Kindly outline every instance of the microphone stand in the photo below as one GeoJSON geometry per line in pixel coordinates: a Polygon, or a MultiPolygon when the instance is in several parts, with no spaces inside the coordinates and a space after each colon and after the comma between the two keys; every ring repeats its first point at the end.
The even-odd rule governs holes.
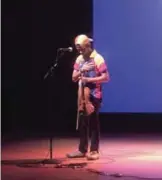
{"type": "Polygon", "coordinates": [[[60,50],[58,49],[57,51],[56,58],[54,63],[51,67],[47,72],[44,77],[44,81],[51,73],[51,77],[53,74],[53,72],[55,69],[57,67],[59,58],[60,58],[64,55],[64,51],[61,51],[60,56],[59,54],[60,50]]]}
{"type": "MultiPolygon", "coordinates": [[[[51,137],[50,137],[49,142],[49,146],[50,158],[48,159],[43,160],[42,163],[43,164],[61,164],[61,160],[55,159],[53,159],[53,141],[52,143],[53,138],[51,137]]],[[[52,77],[53,73],[53,72],[56,68],[58,64],[59,58],[60,58],[64,55],[64,51],[61,51],[61,49],[57,49],[57,52],[55,61],[51,67],[47,72],[44,77],[44,81],[50,74],[52,77]]]]}
{"type": "MultiPolygon", "coordinates": [[[[1,164],[13,164],[17,165],[21,167],[32,167],[34,165],[38,165],[53,164],[60,165],[62,161],[57,159],[54,159],[53,156],[53,147],[52,138],[53,140],[52,135],[49,140],[49,148],[50,158],[48,159],[29,159],[13,160],[1,160],[1,164]]],[[[61,51],[61,49],[58,49],[57,52],[55,61],[48,71],[47,72],[44,77],[44,81],[50,74],[52,77],[54,69],[57,67],[59,58],[63,56],[64,55],[64,51],[61,51]]]]}

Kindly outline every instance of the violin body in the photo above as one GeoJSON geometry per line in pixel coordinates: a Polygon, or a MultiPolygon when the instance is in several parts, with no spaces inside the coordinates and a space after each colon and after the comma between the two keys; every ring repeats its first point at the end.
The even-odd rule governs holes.
{"type": "Polygon", "coordinates": [[[90,91],[89,87],[87,87],[82,84],[82,86],[81,84],[78,88],[78,110],[79,112],[83,112],[84,114],[88,116],[93,113],[95,109],[91,101],[90,100],[90,91]]]}

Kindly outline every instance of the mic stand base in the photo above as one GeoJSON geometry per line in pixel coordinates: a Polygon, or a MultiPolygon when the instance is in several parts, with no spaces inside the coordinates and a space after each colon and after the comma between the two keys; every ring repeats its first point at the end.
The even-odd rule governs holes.
{"type": "Polygon", "coordinates": [[[4,165],[14,165],[22,167],[32,167],[44,165],[59,165],[63,162],[61,160],[53,159],[17,159],[13,160],[1,160],[1,164],[4,165]]]}
{"type": "Polygon", "coordinates": [[[1,163],[3,165],[16,165],[22,167],[32,167],[44,165],[59,165],[64,161],[62,160],[61,160],[53,158],[53,150],[52,135],[49,140],[49,151],[50,155],[49,159],[43,158],[45,159],[24,159],[8,160],[2,160],[1,163]]]}
{"type": "Polygon", "coordinates": [[[42,160],[42,164],[57,164],[57,165],[62,163],[62,161],[57,159],[47,159],[43,161],[42,160]]]}

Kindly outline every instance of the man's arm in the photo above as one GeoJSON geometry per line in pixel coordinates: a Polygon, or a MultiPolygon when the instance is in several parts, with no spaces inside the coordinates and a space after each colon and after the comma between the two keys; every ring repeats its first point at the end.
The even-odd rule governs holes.
{"type": "MultiPolygon", "coordinates": [[[[102,72],[101,76],[97,77],[89,78],[91,77],[85,79],[87,79],[87,82],[92,83],[101,83],[108,82],[110,79],[109,73],[107,72],[103,73],[102,72]]],[[[84,80],[84,79],[83,78],[83,80],[84,80]]]]}
{"type": "Polygon", "coordinates": [[[77,82],[78,81],[80,76],[81,76],[81,71],[78,71],[74,69],[72,75],[72,80],[73,82],[77,82]]]}
{"type": "Polygon", "coordinates": [[[75,64],[74,65],[74,69],[72,75],[72,80],[73,82],[77,82],[80,78],[82,74],[83,73],[90,70],[90,69],[94,68],[94,64],[92,63],[84,64],[80,70],[79,66],[80,60],[80,55],[76,60],[75,64]]]}
{"type": "Polygon", "coordinates": [[[93,83],[99,83],[108,82],[110,80],[110,76],[106,65],[105,61],[101,55],[98,55],[95,59],[95,63],[101,75],[97,77],[91,77],[93,78],[89,77],[85,77],[85,79],[83,76],[82,80],[86,82],[93,83]]]}
{"type": "Polygon", "coordinates": [[[72,80],[73,82],[77,82],[78,81],[80,76],[81,76],[81,72],[79,66],[80,60],[80,56],[78,56],[75,62],[73,67],[72,80]]]}

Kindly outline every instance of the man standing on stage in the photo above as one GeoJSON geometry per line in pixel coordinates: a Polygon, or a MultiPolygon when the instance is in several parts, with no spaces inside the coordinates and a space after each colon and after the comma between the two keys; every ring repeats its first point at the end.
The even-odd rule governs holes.
{"type": "MultiPolygon", "coordinates": [[[[83,116],[85,118],[80,119],[79,123],[80,141],[78,149],[78,151],[73,153],[67,154],[67,158],[72,158],[87,157],[88,160],[95,160],[99,158],[99,138],[100,134],[99,119],[98,117],[100,104],[102,100],[102,94],[101,83],[106,82],[110,79],[106,64],[103,57],[94,49],[93,50],[92,42],[94,41],[85,35],[80,35],[75,38],[75,46],[80,55],[77,58],[74,65],[74,71],[73,69],[72,79],[74,82],[78,82],[80,88],[81,84],[88,89],[89,89],[90,96],[89,101],[91,103],[87,103],[88,114],[89,115],[83,116]],[[89,134],[88,129],[90,129],[91,133],[91,140],[90,153],[88,153],[88,140],[89,134]]],[[[78,91],[78,98],[80,97],[79,92],[81,91],[78,91]]],[[[80,113],[82,113],[81,110],[80,113]]]]}

